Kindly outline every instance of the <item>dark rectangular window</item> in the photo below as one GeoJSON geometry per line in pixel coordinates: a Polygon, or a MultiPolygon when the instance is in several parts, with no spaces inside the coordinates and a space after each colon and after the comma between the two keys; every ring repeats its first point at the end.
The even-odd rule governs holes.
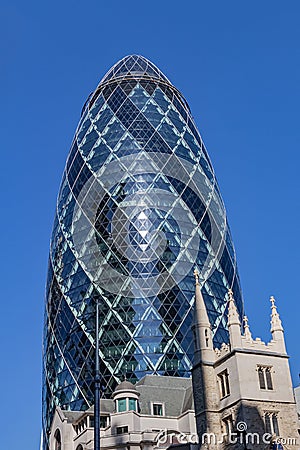
{"type": "Polygon", "coordinates": [[[264,372],[263,368],[259,367],[258,369],[259,383],[260,389],[264,389],[266,388],[265,381],[264,372]]]}
{"type": "Polygon", "coordinates": [[[277,434],[275,435],[278,436],[279,436],[279,429],[277,415],[275,414],[273,414],[272,417],[273,433],[277,434]]]}
{"type": "Polygon", "coordinates": [[[225,390],[228,396],[230,394],[229,381],[228,373],[226,372],[224,379],[225,377],[225,390]]]}
{"type": "Polygon", "coordinates": [[[270,414],[266,413],[268,414],[265,414],[265,423],[266,433],[272,434],[271,421],[270,414]]]}
{"type": "Polygon", "coordinates": [[[222,418],[223,432],[226,436],[225,437],[225,441],[228,442],[228,439],[231,434],[233,431],[233,420],[232,415],[231,415],[227,417],[223,419],[222,418]]]}
{"type": "Polygon", "coordinates": [[[117,427],[116,430],[117,435],[128,433],[128,426],[120,426],[122,427],[117,427]]]}
{"type": "Polygon", "coordinates": [[[272,373],[272,367],[258,366],[257,371],[258,371],[259,385],[260,389],[266,390],[265,389],[269,390],[273,390],[272,373]]]}
{"type": "Polygon", "coordinates": [[[279,429],[277,412],[266,412],[264,416],[265,421],[265,425],[266,433],[268,433],[272,435],[274,434],[277,436],[279,436],[279,429]]]}
{"type": "Polygon", "coordinates": [[[228,371],[226,370],[219,374],[218,375],[218,379],[220,391],[220,397],[222,398],[227,396],[231,393],[230,392],[229,378],[228,371]]]}
{"type": "Polygon", "coordinates": [[[163,416],[163,405],[161,404],[154,404],[152,405],[153,407],[153,415],[159,416],[163,416]]]}
{"type": "Polygon", "coordinates": [[[269,390],[273,390],[273,387],[271,373],[271,368],[266,368],[265,374],[266,374],[267,389],[269,390]]]}
{"type": "Polygon", "coordinates": [[[108,416],[100,416],[100,428],[106,428],[108,425],[108,416]]]}

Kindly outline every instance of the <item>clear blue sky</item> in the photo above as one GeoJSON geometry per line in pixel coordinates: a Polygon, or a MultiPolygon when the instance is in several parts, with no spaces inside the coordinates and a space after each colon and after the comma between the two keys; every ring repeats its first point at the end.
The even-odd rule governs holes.
{"type": "Polygon", "coordinates": [[[253,0],[249,2],[239,0],[191,1],[120,1],[19,1],[2,1],[0,36],[1,62],[1,225],[2,249],[1,266],[2,284],[0,341],[1,351],[1,447],[7,450],[38,448],[40,431],[41,349],[45,282],[49,242],[57,193],[66,158],[83,103],[103,75],[117,60],[130,53],[142,54],[155,63],[183,93],[189,103],[212,160],[226,205],[237,253],[247,315],[254,335],[269,339],[270,312],[269,295],[274,294],[284,324],[294,383],[298,385],[299,357],[299,229],[300,209],[299,166],[300,50],[300,1],[253,0]]]}

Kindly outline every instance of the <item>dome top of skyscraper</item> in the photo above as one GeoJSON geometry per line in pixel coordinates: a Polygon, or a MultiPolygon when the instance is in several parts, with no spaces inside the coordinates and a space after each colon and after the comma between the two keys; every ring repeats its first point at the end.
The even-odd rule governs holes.
{"type": "Polygon", "coordinates": [[[170,83],[166,76],[151,62],[144,57],[140,55],[128,55],[116,63],[106,74],[101,80],[100,84],[117,79],[129,77],[137,77],[139,78],[144,77],[148,77],[153,78],[164,81],[170,83]]]}

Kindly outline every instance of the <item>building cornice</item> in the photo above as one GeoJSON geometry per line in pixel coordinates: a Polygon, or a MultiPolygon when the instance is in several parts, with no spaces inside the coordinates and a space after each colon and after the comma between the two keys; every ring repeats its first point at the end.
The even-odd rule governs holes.
{"type": "MultiPolygon", "coordinates": [[[[289,355],[288,355],[284,353],[274,352],[266,350],[267,351],[260,351],[256,349],[255,349],[234,348],[236,349],[233,349],[228,353],[223,356],[222,356],[216,360],[213,364],[214,367],[217,367],[228,359],[236,354],[250,354],[258,356],[273,356],[282,358],[289,359],[289,355]]],[[[204,364],[209,365],[211,364],[205,363],[201,363],[204,364]]]]}

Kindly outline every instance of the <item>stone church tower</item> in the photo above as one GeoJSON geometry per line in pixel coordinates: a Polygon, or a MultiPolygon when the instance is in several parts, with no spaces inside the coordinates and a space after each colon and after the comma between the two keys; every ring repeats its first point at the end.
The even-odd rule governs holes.
{"type": "Polygon", "coordinates": [[[275,299],[271,296],[271,341],[266,344],[259,338],[253,339],[249,327],[247,317],[244,317],[244,331],[242,335],[241,326],[232,291],[228,291],[228,325],[230,340],[229,344],[223,343],[220,349],[213,349],[211,328],[199,283],[198,271],[195,271],[196,287],[195,312],[193,328],[195,345],[195,359],[192,374],[197,432],[199,436],[200,449],[218,450],[223,449],[264,449],[273,448],[298,449],[298,419],[285,343],[283,327],[275,303],[275,299]]]}

